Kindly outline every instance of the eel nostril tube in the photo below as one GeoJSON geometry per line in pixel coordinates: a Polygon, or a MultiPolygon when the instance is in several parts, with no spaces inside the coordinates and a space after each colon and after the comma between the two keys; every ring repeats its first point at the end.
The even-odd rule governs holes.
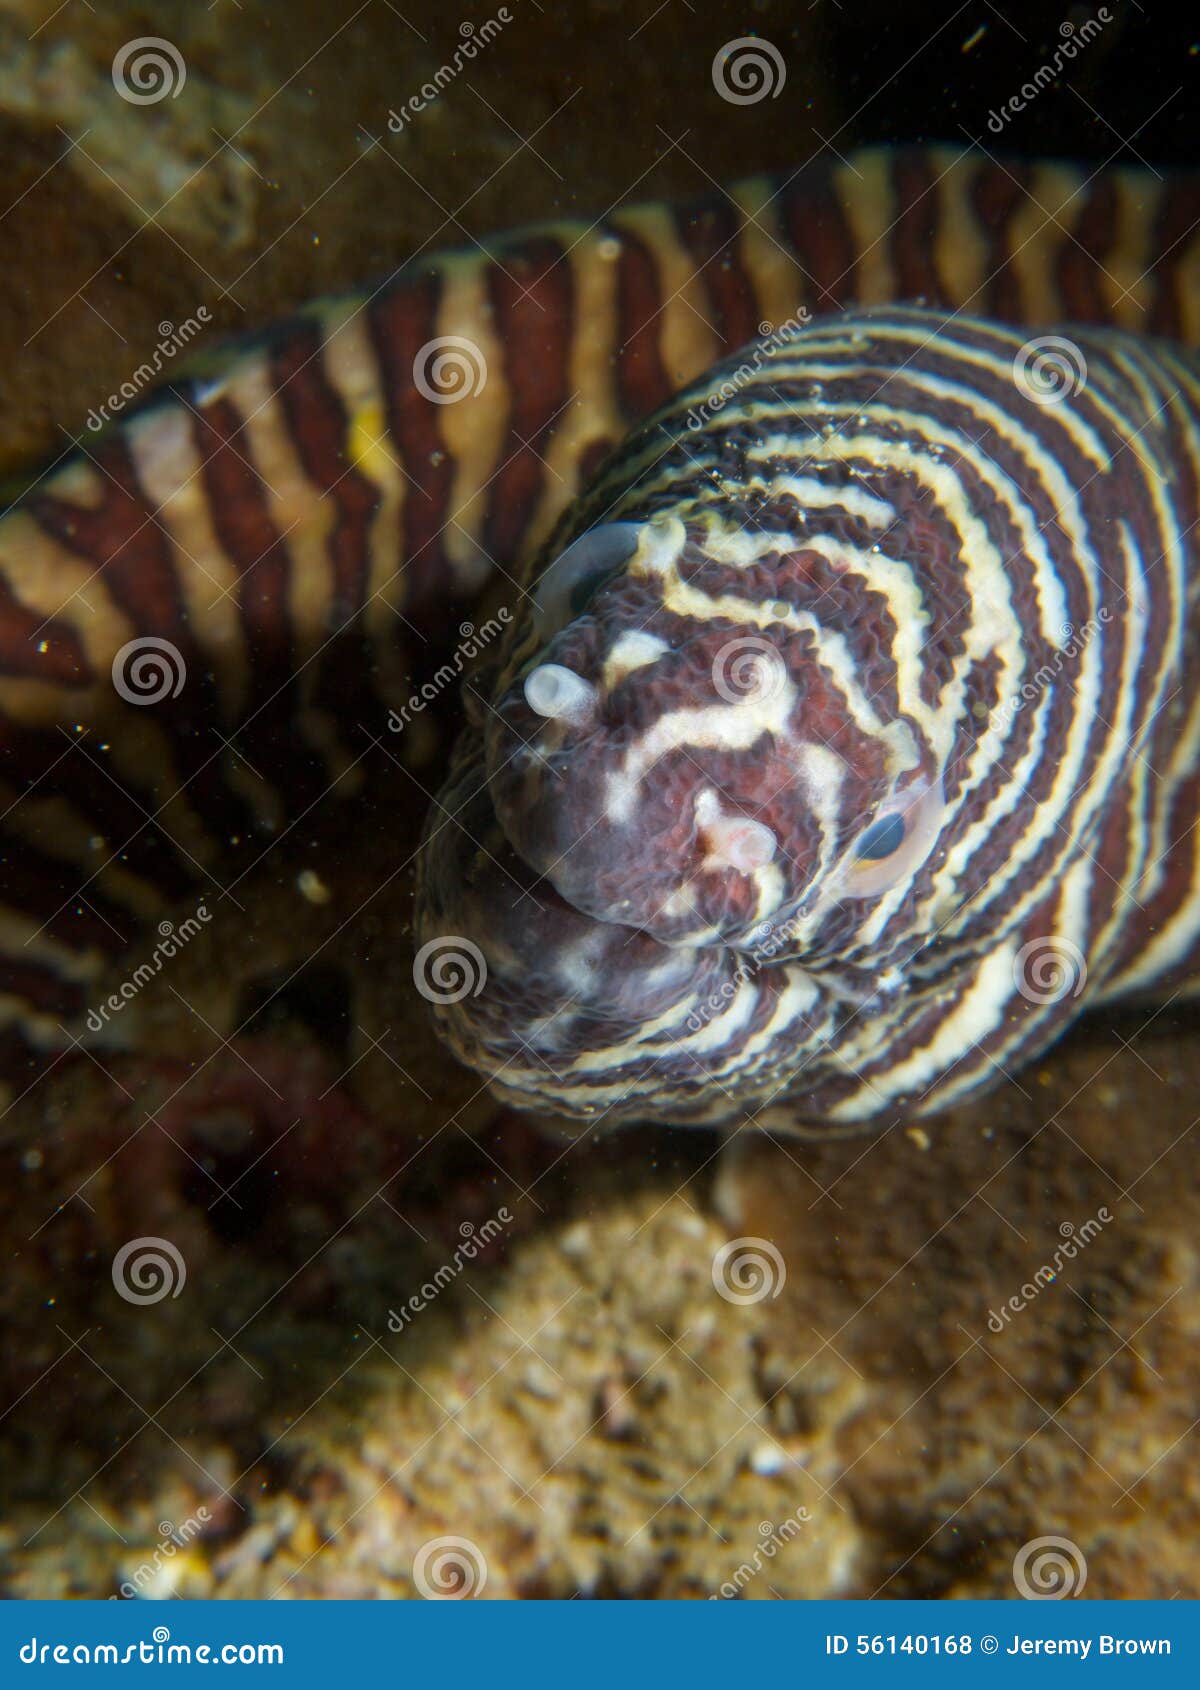
{"type": "Polygon", "coordinates": [[[706,827],[703,836],[708,852],[708,864],[714,867],[728,867],[744,875],[771,862],[777,850],[777,840],[772,830],[763,824],[741,817],[724,817],[706,827]]]}
{"type": "Polygon", "coordinates": [[[705,866],[718,869],[728,868],[743,874],[749,874],[772,861],[778,848],[777,837],[770,827],[743,815],[725,813],[714,791],[704,791],[697,798],[695,813],[706,855],[705,866]]]}
{"type": "Polygon", "coordinates": [[[524,681],[524,696],[529,707],[539,716],[577,726],[585,724],[595,712],[597,700],[597,688],[563,664],[543,664],[531,671],[524,681]]]}

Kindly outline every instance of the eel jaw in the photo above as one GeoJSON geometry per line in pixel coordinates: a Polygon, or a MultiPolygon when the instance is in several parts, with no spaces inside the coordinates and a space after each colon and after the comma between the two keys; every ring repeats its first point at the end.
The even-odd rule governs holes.
{"type": "Polygon", "coordinates": [[[462,1062],[485,1075],[496,1091],[530,1109],[587,1114],[588,1074],[602,1077],[619,1068],[633,1086],[661,1057],[643,1044],[656,1027],[684,1023],[698,992],[722,970],[726,949],[665,945],[635,928],[597,920],[575,909],[519,857],[496,817],[479,756],[461,760],[426,834],[420,857],[414,982],[433,1007],[440,1032],[462,1062]]]}

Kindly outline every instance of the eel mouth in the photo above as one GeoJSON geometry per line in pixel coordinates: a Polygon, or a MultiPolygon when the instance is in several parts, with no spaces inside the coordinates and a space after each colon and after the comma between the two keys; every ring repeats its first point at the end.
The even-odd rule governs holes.
{"type": "Polygon", "coordinates": [[[622,1089],[644,1096],[649,1074],[696,1070],[697,1064],[679,1046],[696,997],[717,989],[731,967],[725,946],[666,945],[638,928],[596,918],[573,907],[547,878],[528,865],[507,836],[491,799],[481,751],[458,755],[454,772],[431,818],[420,853],[414,982],[432,1006],[441,1031],[459,1059],[485,1076],[500,1095],[534,1109],[588,1116],[619,1109],[622,1089]]]}

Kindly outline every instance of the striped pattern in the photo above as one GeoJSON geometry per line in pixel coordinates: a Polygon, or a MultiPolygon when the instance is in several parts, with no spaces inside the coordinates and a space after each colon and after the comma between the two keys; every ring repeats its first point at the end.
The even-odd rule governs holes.
{"type": "MultiPolygon", "coordinates": [[[[492,258],[456,252],[410,268],[368,296],[323,304],[227,356],[215,377],[180,383],[45,475],[0,520],[0,1064],[23,1091],[46,1055],[70,1046],[108,958],[218,861],[251,862],[278,830],[333,790],[351,795],[369,780],[385,715],[439,668],[481,586],[496,572],[515,579],[628,430],[760,329],[812,313],[911,299],[1021,325],[1067,321],[1200,340],[1196,184],[1121,170],[1093,178],[1055,164],[1014,168],[936,148],[856,153],[846,164],[812,163],[785,181],[753,180],[699,205],[621,209],[594,226],[557,224],[497,241],[492,258]],[[132,639],[168,641],[186,677],[177,696],[132,706],[114,686],[114,659],[132,639]],[[466,341],[477,378],[453,404],[430,381],[439,346],[466,341]]],[[[945,688],[976,700],[1018,671],[1011,640],[967,677],[955,646],[920,680],[879,642],[853,727],[877,779],[907,753],[897,732],[882,750],[874,726],[913,713],[919,752],[936,763],[945,688]]],[[[1043,448],[1068,481],[1151,393],[1175,382],[1177,366],[1128,348],[1112,354],[1110,414],[1043,448]]],[[[1188,753],[1167,750],[1152,781],[1127,771],[1140,818],[1111,843],[1127,886],[1148,830],[1166,841],[1161,790],[1190,802],[1188,753]]],[[[1157,953],[1146,957],[1115,919],[1105,940],[1114,975],[1135,983],[1186,966],[1186,946],[1160,921],[1157,953]]],[[[1159,461],[1171,471],[1173,521],[1187,529],[1189,422],[1174,399],[1148,432],[1171,431],[1159,461]]],[[[1081,621],[1089,590],[1066,569],[1073,537],[1054,530],[1043,566],[1081,621]]],[[[1160,872],[1141,901],[1168,914],[1190,894],[1189,865],[1160,872]]],[[[1133,539],[1168,523],[1127,459],[1133,539]]],[[[975,585],[945,579],[930,610],[968,628],[975,585]]],[[[847,990],[861,994],[884,934],[844,958],[847,990]]],[[[823,507],[827,533],[854,547],[864,515],[823,507]]],[[[793,449],[765,410],[746,419],[785,459],[793,449]]],[[[659,512],[684,484],[680,475],[648,493],[659,512]]],[[[742,470],[740,439],[715,468],[722,477],[742,470]]],[[[747,560],[732,554],[724,564],[737,597],[747,560]]],[[[815,791],[825,766],[814,739],[806,778],[815,791]]],[[[825,556],[828,599],[837,601],[837,557],[825,556]]],[[[928,518],[953,539],[953,513],[938,508],[928,518]]],[[[1155,638],[1178,615],[1155,602],[1155,638]]],[[[997,448],[1010,470],[1023,451],[1016,439],[997,448]]],[[[663,464],[661,435],[635,450],[663,464]]],[[[648,654],[627,638],[617,666],[648,654]]],[[[459,1049],[479,1061],[474,1035],[458,1031],[459,1049]]],[[[727,950],[704,960],[718,986],[727,950]]],[[[983,948],[982,929],[967,923],[962,943],[983,948]]],[[[625,453],[618,476],[649,476],[625,453]]],[[[1044,519],[1049,481],[1026,520],[1044,519]]],[[[984,778],[964,817],[989,800],[984,778]]],[[[558,1015],[552,988],[539,1014],[558,1015]]],[[[679,910],[677,934],[695,937],[679,910]]]]}
{"type": "Polygon", "coordinates": [[[427,860],[422,937],[453,933],[477,946],[487,968],[485,989],[440,1011],[454,1045],[514,1098],[585,1118],[756,1119],[772,1108],[835,1125],[936,1110],[1029,1059],[1089,1002],[1186,976],[1200,959],[1200,849],[1193,796],[1200,763],[1200,669],[1192,662],[1200,458],[1200,368],[1172,347],[1107,331],[1072,330],[1081,384],[1050,402],[1031,394],[1022,334],[974,317],[896,308],[834,317],[713,371],[639,432],[577,507],[554,548],[617,523],[637,544],[618,575],[601,573],[584,613],[551,633],[527,623],[514,639],[494,703],[484,765],[472,738],[460,746],[447,808],[467,804],[464,832],[435,821],[427,860]],[[474,858],[479,839],[494,858],[490,875],[474,858]]]}

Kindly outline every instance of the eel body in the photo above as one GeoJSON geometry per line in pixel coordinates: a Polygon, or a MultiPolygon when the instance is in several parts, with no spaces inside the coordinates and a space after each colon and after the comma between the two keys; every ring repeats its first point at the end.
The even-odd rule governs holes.
{"type": "Polygon", "coordinates": [[[932,1109],[1028,1057],[1097,997],[1176,987],[1195,962],[1197,734],[1192,616],[1198,435],[1193,347],[1200,339],[1200,185],[1138,171],[1018,166],[934,148],[868,151],[680,206],[633,206],[593,224],[552,224],[407,266],[371,293],[319,304],[164,391],[48,470],[0,518],[0,1069],[17,1093],[75,1045],[110,957],[194,887],[240,874],[313,805],[388,777],[374,750],[386,724],[454,661],[460,626],[489,584],[510,613],[491,700],[456,752],[423,852],[420,956],[458,938],[481,976],[467,992],[429,990],[449,1042],[512,1099],[583,1118],[755,1119],[777,1102],[804,1118],[852,1124],[893,1109],[932,1109]],[[1078,968],[1079,990],[1019,989],[1039,944],[1078,968]]]}

